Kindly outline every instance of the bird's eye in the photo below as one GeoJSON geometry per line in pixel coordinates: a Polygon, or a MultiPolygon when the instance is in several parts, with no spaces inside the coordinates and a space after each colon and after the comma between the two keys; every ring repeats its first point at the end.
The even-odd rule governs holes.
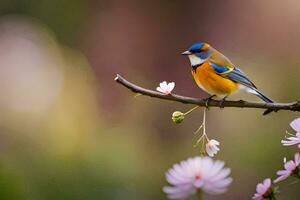
{"type": "Polygon", "coordinates": [[[189,51],[194,54],[196,53],[200,53],[204,51],[201,49],[193,49],[189,51]]]}

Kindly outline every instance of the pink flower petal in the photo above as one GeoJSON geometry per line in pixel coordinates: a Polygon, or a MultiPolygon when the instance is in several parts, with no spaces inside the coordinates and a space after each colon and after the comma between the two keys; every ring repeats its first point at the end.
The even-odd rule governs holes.
{"type": "Polygon", "coordinates": [[[156,90],[162,93],[164,93],[164,91],[161,87],[157,87],[156,90]]]}
{"type": "Polygon", "coordinates": [[[231,171],[231,170],[227,168],[220,171],[220,172],[210,179],[213,181],[220,181],[218,180],[223,179],[229,175],[231,171]]]}
{"type": "Polygon", "coordinates": [[[285,146],[289,146],[294,145],[298,143],[300,143],[300,139],[296,141],[295,140],[293,141],[282,140],[281,143],[285,146]]]}
{"type": "Polygon", "coordinates": [[[290,123],[290,125],[296,132],[300,132],[300,118],[298,118],[294,120],[290,123]]]}
{"type": "Polygon", "coordinates": [[[194,182],[194,186],[197,188],[201,188],[204,184],[206,182],[202,179],[203,180],[198,180],[194,182]]]}
{"type": "Polygon", "coordinates": [[[272,183],[270,178],[268,178],[263,181],[264,186],[269,188],[270,187],[272,183]]]}
{"type": "Polygon", "coordinates": [[[167,86],[167,82],[165,81],[162,82],[158,85],[163,89],[165,89],[167,86]]]}
{"type": "Polygon", "coordinates": [[[176,83],[172,82],[168,84],[168,89],[170,92],[174,89],[175,85],[175,84],[176,83]]]}
{"type": "Polygon", "coordinates": [[[300,138],[296,137],[288,137],[287,139],[291,141],[295,141],[299,142],[300,140],[300,138]]]}
{"type": "Polygon", "coordinates": [[[192,194],[196,192],[196,188],[195,190],[192,186],[189,185],[187,185],[183,187],[182,186],[180,187],[173,187],[165,186],[163,189],[163,190],[166,194],[167,192],[168,198],[173,199],[180,199],[185,198],[192,194]]]}
{"type": "Polygon", "coordinates": [[[233,179],[231,178],[226,178],[228,179],[224,179],[217,182],[215,182],[214,187],[216,187],[220,188],[227,187],[230,183],[231,185],[231,183],[233,179]]]}
{"type": "Polygon", "coordinates": [[[277,175],[280,175],[278,176],[289,174],[290,172],[286,170],[279,170],[278,172],[277,170],[277,175]]]}
{"type": "Polygon", "coordinates": [[[294,161],[291,160],[289,161],[284,164],[284,168],[289,171],[293,171],[297,166],[295,165],[294,161]]]}
{"type": "Polygon", "coordinates": [[[262,194],[264,194],[266,190],[263,184],[261,183],[257,185],[256,189],[257,193],[264,195],[262,194]]]}
{"type": "Polygon", "coordinates": [[[263,200],[263,197],[259,194],[255,194],[252,198],[252,200],[263,200]]]}
{"type": "Polygon", "coordinates": [[[273,181],[275,183],[277,183],[286,179],[289,177],[289,174],[285,175],[280,176],[273,181]]]}

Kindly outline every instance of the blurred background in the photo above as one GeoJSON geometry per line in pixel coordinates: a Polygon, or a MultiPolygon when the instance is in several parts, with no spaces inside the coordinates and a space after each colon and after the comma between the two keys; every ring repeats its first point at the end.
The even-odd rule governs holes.
{"type": "MultiPolygon", "coordinates": [[[[168,0],[160,1],[120,0],[1,0],[0,7],[0,200],[26,200],[139,199],[146,200],[167,199],[161,188],[166,184],[164,172],[175,163],[192,156],[199,155],[199,148],[192,147],[198,138],[193,133],[199,126],[202,120],[202,109],[195,111],[179,126],[171,122],[171,115],[174,110],[186,111],[193,106],[142,97],[134,98],[134,94],[112,81],[117,73],[142,86],[154,89],[163,80],[176,82],[175,93],[201,98],[208,96],[198,88],[192,79],[188,59],[179,55],[193,43],[206,41],[226,55],[250,77],[262,91],[278,102],[287,102],[299,99],[300,51],[300,2],[296,0],[242,1],[237,0],[219,1],[200,0],[196,1],[168,0]]],[[[221,149],[216,158],[225,161],[227,166],[231,168],[234,181],[227,193],[221,196],[204,196],[207,200],[226,199],[250,199],[254,192],[256,184],[267,177],[275,178],[275,172],[282,168],[283,157],[292,158],[297,147],[282,147],[280,142],[287,130],[291,131],[289,123],[300,114],[284,111],[262,117],[262,110],[230,108],[221,109],[213,108],[208,113],[207,130],[210,137],[221,141],[221,149]]],[[[288,180],[282,186],[280,199],[295,200],[300,198],[299,184],[290,184],[288,180]]],[[[232,98],[259,101],[255,96],[238,95],[232,98]]]]}

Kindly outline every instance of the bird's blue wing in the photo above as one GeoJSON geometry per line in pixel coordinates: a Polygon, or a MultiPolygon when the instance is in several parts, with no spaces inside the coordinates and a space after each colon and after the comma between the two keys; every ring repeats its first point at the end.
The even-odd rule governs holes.
{"type": "Polygon", "coordinates": [[[251,88],[256,88],[254,89],[258,88],[254,85],[254,83],[249,80],[244,72],[243,72],[239,69],[235,67],[234,68],[234,69],[227,74],[226,77],[245,86],[251,88]]]}
{"type": "Polygon", "coordinates": [[[218,65],[214,63],[211,63],[212,68],[220,75],[225,78],[229,79],[233,81],[241,84],[247,87],[252,88],[256,88],[256,86],[247,78],[246,74],[239,69],[235,67],[231,67],[218,65]]]}
{"type": "Polygon", "coordinates": [[[217,73],[222,73],[220,74],[228,72],[231,70],[230,68],[226,66],[222,66],[214,63],[210,63],[212,67],[217,73]]]}

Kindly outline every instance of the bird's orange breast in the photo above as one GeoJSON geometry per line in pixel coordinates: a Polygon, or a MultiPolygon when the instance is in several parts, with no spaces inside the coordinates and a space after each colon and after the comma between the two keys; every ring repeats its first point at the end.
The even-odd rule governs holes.
{"type": "Polygon", "coordinates": [[[194,79],[198,86],[207,92],[212,95],[229,95],[235,92],[239,88],[239,84],[223,77],[216,73],[214,69],[210,66],[209,62],[205,62],[200,66],[196,68],[196,71],[192,70],[192,74],[194,78],[194,79]]]}

